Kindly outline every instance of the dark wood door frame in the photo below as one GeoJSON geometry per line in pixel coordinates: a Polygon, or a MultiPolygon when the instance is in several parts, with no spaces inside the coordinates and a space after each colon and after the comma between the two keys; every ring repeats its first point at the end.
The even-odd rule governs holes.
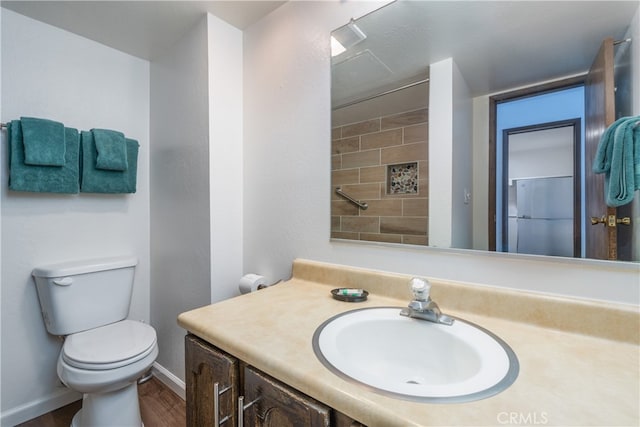
{"type": "Polygon", "coordinates": [[[501,103],[571,88],[583,85],[585,81],[585,75],[581,75],[574,77],[560,80],[517,90],[494,95],[489,98],[489,143],[488,198],[488,248],[491,252],[496,250],[496,196],[496,184],[497,134],[497,105],[501,103]]]}
{"type": "MultiPolygon", "coordinates": [[[[586,77],[585,82],[585,159],[587,167],[591,165],[595,156],[601,135],[615,120],[615,68],[614,42],[613,38],[606,38],[602,43],[586,77]]],[[[614,260],[618,259],[618,226],[587,226],[585,236],[586,258],[614,260]]],[[[605,177],[601,174],[587,174],[585,178],[586,188],[585,195],[586,217],[617,216],[617,209],[606,205],[603,195],[605,187],[605,177]]]]}
{"type": "Polygon", "coordinates": [[[502,239],[503,249],[508,241],[508,202],[508,151],[509,153],[508,139],[510,135],[568,127],[573,127],[573,169],[573,257],[581,257],[582,214],[581,209],[581,165],[582,151],[580,142],[581,138],[581,124],[582,120],[578,118],[564,120],[537,124],[503,130],[503,138],[502,157],[503,161],[502,168],[503,173],[502,180],[502,239]]]}

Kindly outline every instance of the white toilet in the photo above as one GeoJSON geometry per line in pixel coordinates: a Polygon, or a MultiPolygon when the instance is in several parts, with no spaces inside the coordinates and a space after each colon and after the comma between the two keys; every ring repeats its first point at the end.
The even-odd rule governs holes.
{"type": "Polygon", "coordinates": [[[133,257],[110,258],[70,262],[44,266],[33,270],[43,317],[49,333],[66,337],[58,359],[57,372],[61,381],[71,388],[83,394],[82,408],[73,418],[72,427],[142,427],[138,400],[137,381],[151,366],[157,357],[158,349],[155,330],[147,324],[127,319],[133,287],[134,270],[138,260],[133,257]]]}

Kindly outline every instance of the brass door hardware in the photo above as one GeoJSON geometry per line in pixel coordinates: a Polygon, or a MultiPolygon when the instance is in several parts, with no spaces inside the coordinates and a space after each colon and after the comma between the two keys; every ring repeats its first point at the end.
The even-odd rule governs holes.
{"type": "Polygon", "coordinates": [[[616,224],[630,225],[632,220],[628,217],[618,218],[614,215],[607,215],[609,216],[595,217],[591,217],[591,224],[593,225],[602,224],[609,227],[615,227],[618,225],[616,224]]]}
{"type": "Polygon", "coordinates": [[[625,218],[620,218],[616,219],[616,221],[618,224],[629,225],[631,224],[631,220],[630,217],[623,217],[625,218]]]}

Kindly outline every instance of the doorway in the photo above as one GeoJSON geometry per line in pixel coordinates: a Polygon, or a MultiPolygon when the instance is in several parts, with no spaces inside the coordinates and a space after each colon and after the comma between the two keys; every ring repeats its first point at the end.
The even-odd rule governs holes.
{"type": "MultiPolygon", "coordinates": [[[[584,233],[583,209],[579,202],[582,198],[584,169],[583,147],[584,123],[584,76],[577,77],[535,86],[490,97],[489,184],[489,250],[506,252],[513,249],[513,245],[509,243],[508,225],[509,219],[509,194],[508,156],[505,151],[504,137],[536,130],[548,130],[552,128],[571,126],[575,138],[570,163],[565,167],[574,172],[565,174],[573,177],[573,202],[575,206],[573,214],[573,253],[569,254],[563,253],[564,256],[582,256],[584,251],[580,236],[584,233]],[[575,242],[579,242],[580,247],[575,247],[575,242]]],[[[541,171],[540,178],[545,173],[541,171]]],[[[552,253],[542,253],[548,256],[552,253]]]]}
{"type": "Polygon", "coordinates": [[[581,118],[540,124],[503,130],[502,205],[502,248],[503,252],[572,257],[580,257],[581,253],[581,152],[581,118]]]}

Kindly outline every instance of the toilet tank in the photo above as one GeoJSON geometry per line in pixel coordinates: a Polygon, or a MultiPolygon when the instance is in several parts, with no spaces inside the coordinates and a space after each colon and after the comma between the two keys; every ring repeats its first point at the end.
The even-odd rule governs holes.
{"type": "Polygon", "coordinates": [[[35,268],[32,273],[35,280],[43,318],[48,332],[55,335],[66,335],[98,327],[125,319],[128,314],[133,287],[134,271],[138,260],[134,257],[124,256],[53,264],[35,268]]]}

